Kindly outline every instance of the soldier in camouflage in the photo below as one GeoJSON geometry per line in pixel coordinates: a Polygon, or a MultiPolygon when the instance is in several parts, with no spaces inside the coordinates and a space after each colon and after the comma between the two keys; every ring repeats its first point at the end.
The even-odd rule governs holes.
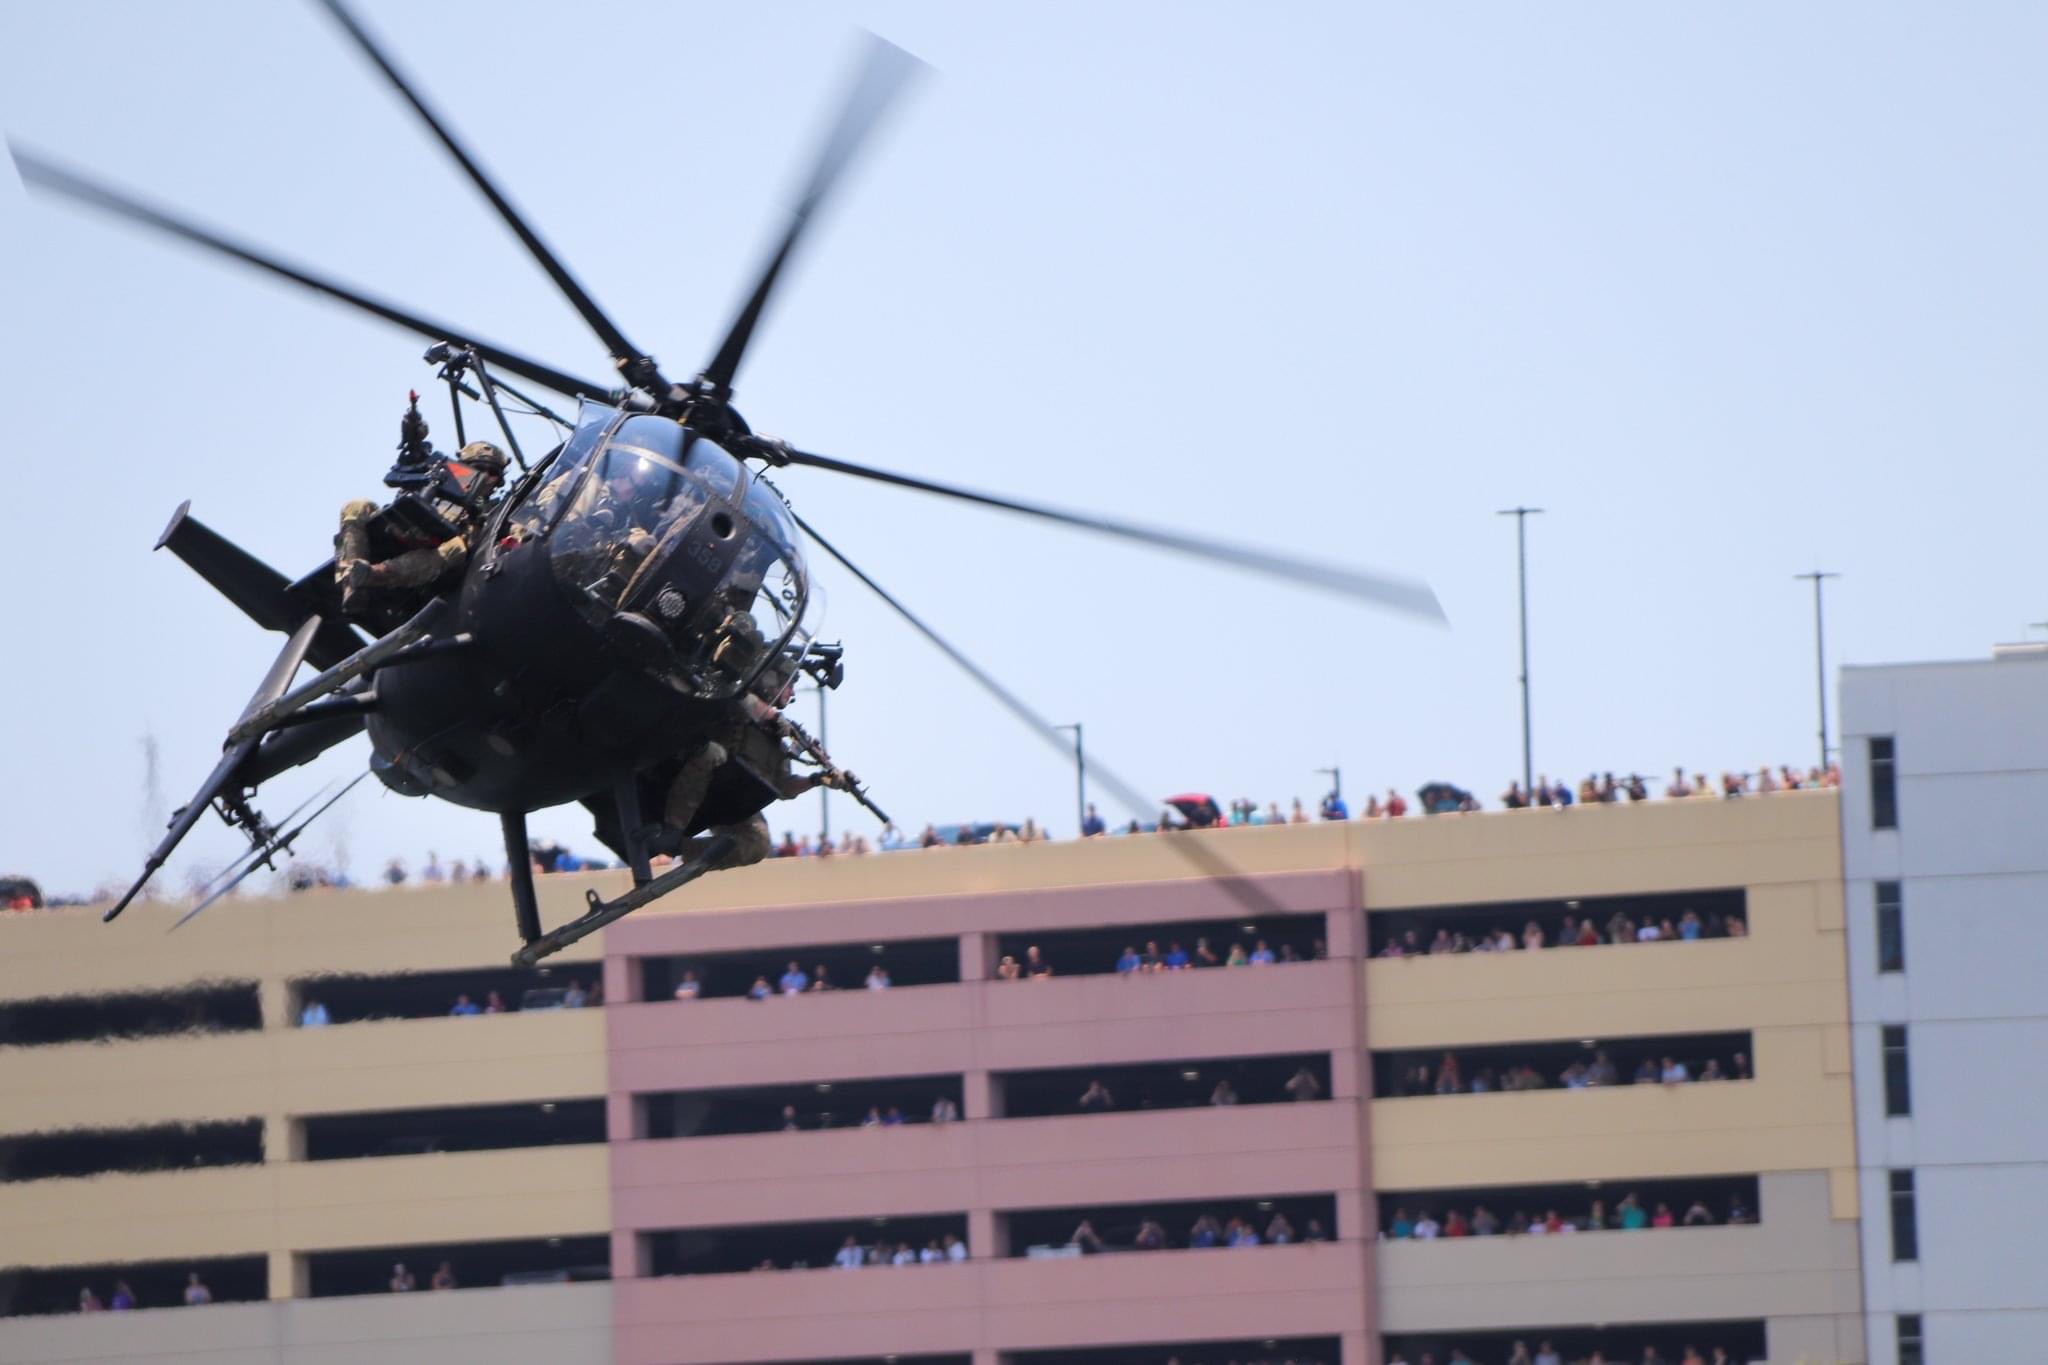
{"type": "MultiPolygon", "coordinates": [[[[687,829],[698,813],[715,773],[740,746],[745,727],[751,723],[780,736],[781,711],[749,693],[737,701],[683,765],[669,787],[663,811],[663,823],[678,831],[687,829]]],[[[716,865],[720,868],[739,868],[766,859],[774,845],[764,813],[756,813],[741,822],[716,826],[684,844],[678,857],[688,861],[717,835],[731,836],[737,847],[716,865]]],[[[822,785],[844,789],[853,779],[831,768],[808,774],[795,773],[785,758],[774,778],[781,799],[791,799],[822,785]]]]}
{"type": "Polygon", "coordinates": [[[379,507],[368,499],[355,499],[342,507],[336,546],[336,579],[342,590],[344,610],[351,613],[361,604],[363,593],[383,589],[409,589],[429,586],[466,564],[488,502],[502,481],[508,464],[504,453],[491,443],[479,441],[464,446],[454,463],[468,466],[472,472],[467,506],[455,508],[461,531],[436,545],[412,548],[383,561],[371,561],[368,523],[379,507]]]}

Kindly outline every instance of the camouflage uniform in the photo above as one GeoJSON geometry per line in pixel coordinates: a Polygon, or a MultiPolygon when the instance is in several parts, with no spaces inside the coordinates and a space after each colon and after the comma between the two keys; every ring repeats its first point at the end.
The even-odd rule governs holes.
{"type": "MultiPolygon", "coordinates": [[[[711,731],[704,744],[688,757],[672,782],[664,804],[663,823],[679,831],[688,828],[698,813],[714,774],[740,746],[748,713],[737,704],[711,731]]],[[[737,846],[716,865],[720,868],[737,868],[761,861],[771,853],[773,844],[765,814],[758,812],[739,823],[716,826],[685,842],[678,856],[686,861],[699,855],[715,835],[732,836],[737,846]]],[[[796,775],[784,764],[776,781],[781,799],[789,799],[813,789],[823,779],[815,775],[796,775]]]]}
{"type": "MultiPolygon", "coordinates": [[[[473,526],[435,546],[407,550],[387,560],[372,563],[369,558],[368,521],[380,508],[368,499],[355,499],[342,506],[337,544],[335,575],[348,605],[365,587],[408,589],[428,586],[466,563],[469,555],[468,535],[475,533],[473,526]]],[[[457,459],[501,481],[506,467],[505,457],[493,444],[479,441],[464,446],[457,459]]]]}

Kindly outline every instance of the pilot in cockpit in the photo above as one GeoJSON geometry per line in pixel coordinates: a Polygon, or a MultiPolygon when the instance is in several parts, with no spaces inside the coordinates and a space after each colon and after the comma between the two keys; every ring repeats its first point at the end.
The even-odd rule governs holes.
{"type": "Polygon", "coordinates": [[[631,457],[609,461],[591,513],[592,522],[605,528],[617,543],[609,570],[622,581],[627,579],[657,544],[653,528],[660,526],[663,508],[673,487],[672,473],[651,459],[631,457]]]}

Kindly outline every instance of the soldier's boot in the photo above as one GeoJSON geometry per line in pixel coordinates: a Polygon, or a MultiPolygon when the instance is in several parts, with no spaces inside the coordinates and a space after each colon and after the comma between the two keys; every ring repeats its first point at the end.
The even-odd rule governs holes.
{"type": "Polygon", "coordinates": [[[715,870],[727,870],[746,866],[765,860],[773,851],[773,842],[765,816],[758,813],[744,822],[717,827],[686,842],[678,856],[681,861],[687,862],[697,856],[717,837],[725,836],[735,840],[735,847],[716,863],[715,870]]]}
{"type": "Polygon", "coordinates": [[[773,842],[764,813],[757,813],[742,824],[724,826],[718,831],[733,836],[738,845],[719,865],[726,869],[743,867],[765,860],[773,851],[773,842]]]}

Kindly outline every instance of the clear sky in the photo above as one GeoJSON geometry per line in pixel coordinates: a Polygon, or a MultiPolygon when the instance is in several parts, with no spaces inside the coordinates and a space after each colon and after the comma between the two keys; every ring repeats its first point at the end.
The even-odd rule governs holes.
{"type": "MultiPolygon", "coordinates": [[[[1554,775],[1813,761],[1812,599],[1793,573],[1829,568],[1831,663],[1976,656],[2046,618],[2042,375],[2048,371],[2047,9],[2037,4],[1416,5],[372,3],[363,13],[621,325],[681,373],[700,365],[755,266],[864,25],[932,63],[816,233],[750,355],[739,398],[755,427],[843,457],[1430,579],[1452,619],[1448,631],[966,508],[796,470],[782,481],[801,513],[1055,721],[1085,721],[1090,751],[1146,791],[1313,798],[1317,768],[1340,762],[1349,795],[1445,777],[1492,799],[1519,770],[1513,527],[1495,509],[1530,502],[1537,767],[1554,775]]],[[[165,814],[195,787],[277,645],[152,543],[177,502],[294,577],[326,555],[341,502],[380,491],[405,391],[431,378],[409,336],[22,191],[0,176],[0,374],[13,424],[0,586],[8,649],[0,862],[68,892],[130,877],[165,814]],[[160,746],[161,792],[144,783],[143,738],[160,746]]],[[[601,373],[602,352],[425,133],[312,4],[0,6],[0,118],[11,136],[576,372],[601,373]]],[[[1031,815],[1072,832],[1072,772],[844,576],[825,566],[826,634],[848,644],[848,683],[832,698],[831,746],[903,823],[1031,815]]],[[[367,876],[389,855],[497,856],[495,820],[364,784],[308,846],[367,876]]],[[[368,752],[361,739],[265,797],[273,816],[368,752]]],[[[165,881],[233,855],[239,838],[210,821],[165,881]]],[[[539,815],[536,831],[594,850],[581,810],[539,815]]],[[[775,828],[816,829],[816,798],[771,814],[775,828]]]]}

